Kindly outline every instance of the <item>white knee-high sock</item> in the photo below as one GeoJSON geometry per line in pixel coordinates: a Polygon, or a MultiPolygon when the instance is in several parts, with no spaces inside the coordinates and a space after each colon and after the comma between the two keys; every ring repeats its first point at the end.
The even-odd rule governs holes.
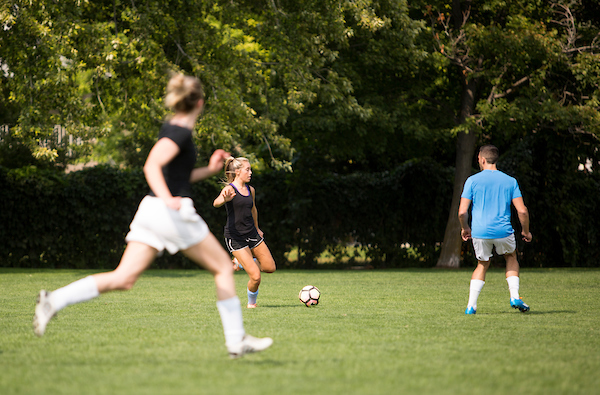
{"type": "Polygon", "coordinates": [[[58,289],[50,293],[50,303],[57,312],[70,305],[87,301],[99,296],[97,284],[92,276],[89,276],[76,281],[64,287],[58,289]]]}
{"type": "Polygon", "coordinates": [[[248,304],[256,304],[257,298],[259,292],[258,288],[256,292],[251,292],[248,288],[247,290],[248,300],[248,304]]]}
{"type": "Polygon", "coordinates": [[[238,297],[236,296],[228,299],[217,301],[217,307],[221,317],[226,343],[227,347],[233,346],[241,342],[245,334],[243,323],[241,305],[238,297]]]}
{"type": "Polygon", "coordinates": [[[477,301],[480,293],[485,283],[485,281],[472,279],[470,283],[470,290],[469,297],[468,306],[471,306],[476,309],[477,307],[477,301]]]}
{"type": "Polygon", "coordinates": [[[518,276],[511,276],[506,278],[506,280],[508,284],[510,295],[511,298],[519,299],[520,297],[519,295],[520,281],[518,276]]]}

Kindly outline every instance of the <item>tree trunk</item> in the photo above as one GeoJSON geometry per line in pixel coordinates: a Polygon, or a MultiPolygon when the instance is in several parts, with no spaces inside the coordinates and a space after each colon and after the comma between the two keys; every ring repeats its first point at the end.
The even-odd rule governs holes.
{"type": "MultiPolygon", "coordinates": [[[[471,174],[474,153],[477,140],[476,130],[472,130],[468,133],[462,132],[458,133],[455,174],[452,200],[443,242],[441,254],[436,265],[437,268],[460,268],[462,239],[460,233],[460,223],[458,219],[458,209],[460,202],[460,198],[465,181],[471,174]]],[[[460,123],[464,123],[466,119],[474,113],[475,97],[477,89],[477,79],[471,79],[464,82],[461,105],[460,123]]]]}

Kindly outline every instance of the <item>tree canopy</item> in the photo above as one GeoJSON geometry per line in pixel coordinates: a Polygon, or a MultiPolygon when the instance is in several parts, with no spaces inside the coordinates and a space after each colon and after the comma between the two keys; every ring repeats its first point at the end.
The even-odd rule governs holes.
{"type": "MultiPolygon", "coordinates": [[[[539,207],[552,207],[561,201],[560,187],[584,184],[593,191],[597,182],[599,158],[600,8],[593,0],[550,2],[539,0],[408,1],[404,0],[309,0],[301,2],[285,0],[127,1],[7,0],[0,7],[0,124],[11,128],[0,146],[0,167],[32,166],[59,167],[75,161],[93,160],[136,168],[142,165],[168,113],[163,104],[164,89],[171,73],[181,72],[199,77],[206,87],[207,107],[197,127],[197,141],[203,158],[217,147],[251,158],[256,171],[288,171],[287,182],[301,185],[301,180],[317,180],[330,175],[381,174],[416,160],[430,160],[454,170],[453,192],[446,229],[432,229],[432,238],[442,245],[438,267],[457,267],[464,255],[456,214],[463,182],[473,171],[476,146],[491,142],[500,148],[507,171],[522,180],[524,193],[543,200],[539,207]],[[58,125],[85,144],[68,146],[53,140],[58,125]],[[551,200],[541,196],[552,184],[551,200]]],[[[569,206],[564,210],[580,217],[586,208],[569,206]]],[[[570,244],[560,239],[566,251],[570,244]]],[[[588,234],[576,238],[595,239],[588,234]]]]}

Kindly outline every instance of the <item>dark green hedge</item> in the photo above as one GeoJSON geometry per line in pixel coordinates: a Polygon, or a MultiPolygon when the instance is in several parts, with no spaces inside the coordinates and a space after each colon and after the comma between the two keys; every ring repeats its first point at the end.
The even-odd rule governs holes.
{"type": "Polygon", "coordinates": [[[522,255],[520,264],[525,267],[600,267],[600,152],[597,138],[590,134],[581,134],[570,132],[557,132],[553,130],[542,130],[534,135],[528,136],[513,146],[499,162],[498,167],[517,178],[526,204],[530,212],[531,228],[534,238],[531,244],[520,243],[522,255]],[[578,169],[589,157],[591,169],[578,169]]]}
{"type": "MultiPolygon", "coordinates": [[[[9,171],[0,167],[0,266],[7,267],[92,268],[104,269],[116,267],[124,250],[124,238],[140,201],[149,190],[141,170],[131,171],[104,166],[99,166],[67,174],[38,170],[34,168],[26,168],[9,171]]],[[[217,227],[216,221],[224,222],[210,203],[219,190],[216,184],[207,182],[195,185],[194,193],[200,210],[213,230],[217,227]]],[[[191,267],[190,263],[180,255],[172,256],[166,254],[155,262],[160,267],[191,267]]]]}
{"type": "Polygon", "coordinates": [[[367,247],[367,254],[374,266],[385,267],[420,266],[433,267],[439,253],[439,243],[443,238],[452,192],[452,182],[453,168],[444,168],[431,160],[409,161],[387,173],[359,173],[342,176],[335,175],[309,176],[294,173],[283,177],[279,174],[262,175],[259,179],[257,197],[261,211],[260,219],[265,233],[269,230],[271,235],[268,239],[269,247],[277,254],[294,246],[299,247],[299,258],[295,265],[302,267],[315,267],[316,257],[326,250],[335,255],[342,256],[342,246],[353,245],[367,247]],[[405,248],[409,243],[413,250],[405,248]],[[409,256],[412,252],[419,257],[409,256]]]}
{"type": "MultiPolygon", "coordinates": [[[[304,178],[294,173],[272,173],[255,176],[252,183],[256,188],[261,228],[265,232],[267,242],[280,266],[314,267],[317,255],[328,249],[340,255],[339,246],[352,245],[368,246],[369,256],[382,265],[391,266],[416,265],[407,255],[407,249],[400,246],[409,242],[421,255],[421,264],[430,266],[436,252],[436,243],[442,238],[451,186],[451,170],[443,169],[429,161],[407,163],[390,172],[375,174],[334,175],[318,178],[304,178]],[[292,264],[285,261],[284,254],[295,246],[299,246],[300,258],[292,264]]],[[[0,212],[0,267],[115,268],[124,249],[124,238],[139,202],[147,192],[147,186],[141,171],[120,170],[113,167],[100,166],[66,174],[27,168],[12,170],[0,168],[0,198],[3,206],[0,212]]],[[[216,180],[194,184],[194,199],[198,210],[216,236],[221,240],[226,210],[212,208],[212,201],[221,188],[216,180]]],[[[193,267],[181,254],[174,256],[165,254],[155,262],[160,268],[193,267]]]]}
{"type": "MultiPolygon", "coordinates": [[[[430,160],[408,161],[390,172],[343,175],[272,172],[253,176],[252,185],[256,186],[260,225],[279,267],[314,268],[319,254],[327,250],[339,259],[344,255],[346,246],[364,247],[374,267],[432,267],[436,264],[450,206],[453,170],[430,160]],[[287,262],[284,255],[293,248],[298,248],[298,260],[287,262]]],[[[8,170],[0,166],[0,267],[92,268],[107,269],[115,268],[124,249],[124,238],[138,204],[148,189],[141,170],[121,170],[113,167],[100,166],[67,174],[28,168],[8,170]]],[[[498,167],[518,179],[529,210],[534,241],[526,246],[520,243],[522,267],[600,266],[600,174],[596,171],[577,171],[577,155],[564,155],[565,150],[574,152],[586,145],[566,135],[564,139],[537,137],[522,141],[501,158],[498,167]]],[[[226,216],[224,208],[214,209],[211,204],[221,187],[215,178],[195,185],[193,191],[197,209],[220,241],[226,216]]],[[[154,264],[161,268],[189,268],[196,267],[180,254],[171,256],[166,253],[154,264]]],[[[465,266],[473,265],[472,247],[466,242],[464,248],[465,266]]],[[[596,151],[581,152],[582,157],[598,155],[596,151]]],[[[520,228],[514,214],[515,230],[520,228]]]]}

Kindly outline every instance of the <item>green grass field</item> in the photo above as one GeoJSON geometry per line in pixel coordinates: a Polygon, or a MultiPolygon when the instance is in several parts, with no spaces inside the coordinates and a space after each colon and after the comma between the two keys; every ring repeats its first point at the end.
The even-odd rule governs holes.
{"type": "MultiPolygon", "coordinates": [[[[521,271],[521,296],[532,308],[526,315],[510,308],[508,291],[503,271],[491,270],[479,300],[477,316],[464,315],[471,271],[407,270],[364,271],[280,271],[263,277],[258,309],[243,311],[247,332],[257,336],[273,336],[275,343],[269,350],[233,361],[228,358],[215,301],[213,277],[203,271],[147,271],[131,291],[106,294],[90,302],[65,308],[49,325],[44,338],[34,337],[31,327],[35,296],[41,288],[52,290],[93,272],[86,271],[0,269],[0,394],[353,394],[600,394],[600,270],[553,269],[521,271]],[[310,283],[323,291],[320,305],[306,309],[297,299],[298,290],[310,283]]],[[[247,276],[242,271],[235,274],[238,293],[244,305],[247,276]]]]}

